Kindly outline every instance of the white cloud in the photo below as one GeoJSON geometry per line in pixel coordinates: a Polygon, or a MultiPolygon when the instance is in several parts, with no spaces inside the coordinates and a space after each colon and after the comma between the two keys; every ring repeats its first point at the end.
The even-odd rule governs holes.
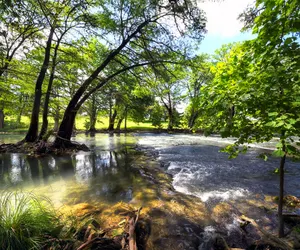
{"type": "Polygon", "coordinates": [[[231,37],[239,34],[241,29],[243,25],[237,19],[240,13],[242,13],[245,8],[249,5],[253,4],[253,0],[234,0],[212,1],[199,2],[199,7],[206,12],[207,22],[207,26],[208,34],[217,36],[226,37],[231,37]]]}

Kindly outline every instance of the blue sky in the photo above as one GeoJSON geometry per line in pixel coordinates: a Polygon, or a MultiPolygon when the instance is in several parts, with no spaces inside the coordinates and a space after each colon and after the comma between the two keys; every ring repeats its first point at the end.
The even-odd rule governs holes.
{"type": "Polygon", "coordinates": [[[247,40],[253,38],[253,36],[250,32],[244,33],[239,32],[243,26],[243,24],[237,20],[239,14],[243,12],[246,7],[253,4],[254,0],[218,0],[220,1],[208,0],[204,1],[198,0],[199,1],[198,5],[206,12],[207,20],[207,29],[208,31],[205,37],[200,46],[200,52],[207,53],[213,53],[214,51],[222,46],[222,44],[247,40]]]}

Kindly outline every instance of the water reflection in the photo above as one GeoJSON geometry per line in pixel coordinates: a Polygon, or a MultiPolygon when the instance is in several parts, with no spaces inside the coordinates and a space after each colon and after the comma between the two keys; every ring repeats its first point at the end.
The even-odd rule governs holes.
{"type": "Polygon", "coordinates": [[[85,139],[88,145],[94,145],[93,151],[89,152],[81,152],[76,154],[70,155],[34,157],[22,154],[0,154],[0,189],[28,189],[48,195],[52,195],[59,196],[60,202],[63,204],[73,198],[72,202],[87,202],[91,200],[101,200],[105,199],[107,202],[124,201],[128,201],[132,199],[132,186],[138,176],[138,172],[131,167],[134,160],[134,156],[131,149],[134,144],[132,139],[127,140],[124,136],[96,135],[85,139]]]}

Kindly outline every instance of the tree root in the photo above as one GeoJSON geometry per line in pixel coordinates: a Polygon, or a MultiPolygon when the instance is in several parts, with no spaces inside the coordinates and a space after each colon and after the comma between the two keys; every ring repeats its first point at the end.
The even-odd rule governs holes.
{"type": "Polygon", "coordinates": [[[37,155],[41,155],[51,153],[65,153],[77,151],[89,151],[89,148],[84,144],[79,144],[79,143],[68,140],[64,141],[61,145],[54,145],[43,140],[39,140],[39,141],[31,143],[29,143],[22,141],[15,144],[4,144],[0,145],[0,153],[23,153],[37,155]]]}

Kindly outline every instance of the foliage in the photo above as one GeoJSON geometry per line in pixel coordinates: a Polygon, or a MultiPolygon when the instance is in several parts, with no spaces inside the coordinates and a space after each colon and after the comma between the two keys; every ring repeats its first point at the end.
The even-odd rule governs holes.
{"type": "Polygon", "coordinates": [[[166,112],[168,119],[168,129],[172,130],[174,126],[179,126],[178,117],[178,112],[176,109],[186,98],[186,92],[187,72],[184,68],[184,64],[188,62],[186,61],[176,64],[171,65],[167,64],[163,66],[153,66],[154,74],[154,80],[151,81],[152,89],[155,94],[164,108],[166,112]]]}
{"type": "MultiPolygon", "coordinates": [[[[213,128],[218,128],[223,136],[235,136],[239,138],[236,145],[246,143],[268,141],[276,134],[281,136],[281,139],[287,142],[286,153],[293,155],[297,153],[296,148],[292,145],[293,141],[291,137],[300,133],[300,118],[298,110],[300,87],[299,77],[300,71],[300,51],[299,44],[296,40],[296,34],[291,33],[287,33],[288,36],[283,36],[290,27],[282,27],[281,31],[276,28],[273,32],[274,36],[269,36],[270,27],[264,24],[263,18],[274,19],[274,9],[269,13],[267,8],[255,22],[254,31],[261,27],[257,38],[253,40],[240,45],[236,45],[212,69],[214,73],[214,82],[208,86],[202,88],[205,92],[204,96],[209,97],[203,107],[208,114],[216,113],[214,117],[208,115],[203,121],[207,127],[213,128]]],[[[290,13],[293,4],[286,2],[285,8],[277,6],[275,11],[280,11],[280,19],[290,20],[284,13],[289,13],[293,18],[293,13],[290,13]]],[[[277,153],[282,156],[283,143],[277,145],[278,149],[277,153]]],[[[265,3],[269,4],[270,0],[265,3]]]]}
{"type": "Polygon", "coordinates": [[[56,231],[58,224],[58,219],[49,201],[44,198],[38,197],[30,193],[14,192],[5,192],[1,194],[0,203],[1,208],[0,215],[0,244],[2,249],[14,250],[15,249],[40,249],[42,243],[48,235],[56,236],[57,232],[56,231]]]}
{"type": "Polygon", "coordinates": [[[154,106],[152,107],[150,117],[150,121],[151,121],[153,126],[160,128],[162,127],[162,123],[164,116],[165,116],[163,107],[159,105],[160,104],[156,102],[154,106]]]}
{"type": "Polygon", "coordinates": [[[265,0],[257,0],[255,8],[250,9],[248,13],[244,13],[244,20],[250,20],[254,16],[251,22],[246,23],[258,37],[254,39],[231,47],[228,53],[223,54],[212,70],[214,74],[214,79],[212,83],[203,87],[203,96],[205,100],[202,107],[206,114],[202,119],[203,125],[210,131],[217,128],[223,137],[235,136],[237,139],[234,145],[228,146],[225,150],[234,157],[248,147],[242,149],[238,146],[249,143],[269,141],[275,136],[279,136],[280,142],[276,145],[277,149],[273,154],[281,158],[280,167],[280,198],[278,210],[280,224],[279,229],[279,237],[283,236],[283,219],[282,215],[283,193],[283,182],[285,158],[289,155],[296,157],[300,157],[300,152],[296,146],[295,137],[300,134],[300,116],[299,112],[300,94],[300,49],[298,36],[300,31],[299,27],[300,10],[296,0],[279,0],[275,1],[265,0]]]}
{"type": "Polygon", "coordinates": [[[205,55],[200,55],[195,57],[192,61],[193,64],[188,72],[187,83],[187,94],[189,102],[185,110],[184,119],[188,127],[191,129],[195,126],[198,119],[200,115],[200,108],[202,100],[201,97],[201,87],[210,83],[212,79],[212,74],[210,68],[212,64],[209,56],[204,54],[205,55]]]}

